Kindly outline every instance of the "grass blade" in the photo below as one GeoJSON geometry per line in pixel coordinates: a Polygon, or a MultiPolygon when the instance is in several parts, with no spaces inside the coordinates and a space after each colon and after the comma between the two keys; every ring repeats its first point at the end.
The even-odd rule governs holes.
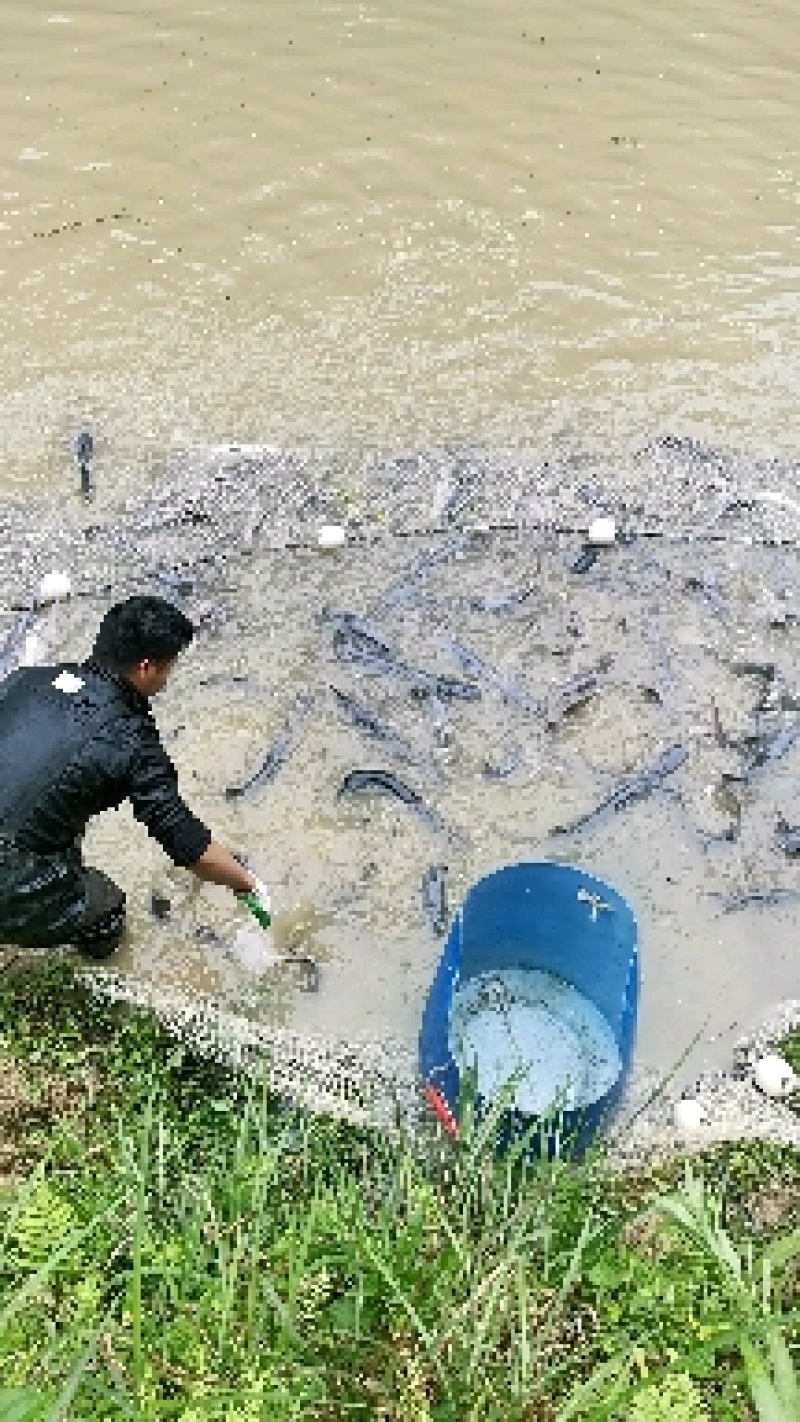
{"type": "Polygon", "coordinates": [[[387,1263],[373,1247],[365,1234],[362,1238],[361,1246],[369,1261],[380,1274],[399,1303],[423,1344],[430,1362],[434,1368],[441,1386],[449,1402],[453,1401],[449,1381],[440,1361],[437,1335],[429,1331],[408,1295],[387,1263]]]}
{"type": "Polygon", "coordinates": [[[0,1422],[42,1422],[46,1400],[33,1390],[25,1388],[0,1389],[0,1422]]]}
{"type": "Polygon", "coordinates": [[[94,1358],[99,1340],[110,1320],[114,1311],[112,1307],[107,1313],[100,1323],[92,1332],[83,1350],[74,1364],[58,1397],[45,1413],[43,1422],[60,1422],[69,1417],[69,1409],[80,1385],[94,1358]]]}
{"type": "Polygon", "coordinates": [[[796,1422],[796,1411],[793,1415],[784,1408],[772,1382],[769,1378],[765,1363],[762,1357],[749,1341],[742,1339],[741,1350],[749,1389],[758,1414],[759,1422],[796,1422]]]}

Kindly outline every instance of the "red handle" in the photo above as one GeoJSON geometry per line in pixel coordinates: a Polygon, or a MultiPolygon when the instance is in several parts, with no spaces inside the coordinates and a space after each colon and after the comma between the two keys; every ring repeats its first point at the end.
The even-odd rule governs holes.
{"type": "Polygon", "coordinates": [[[424,1098],[427,1104],[433,1112],[445,1132],[453,1138],[458,1138],[459,1132],[458,1123],[440,1092],[434,1087],[428,1084],[424,1091],[424,1098]]]}

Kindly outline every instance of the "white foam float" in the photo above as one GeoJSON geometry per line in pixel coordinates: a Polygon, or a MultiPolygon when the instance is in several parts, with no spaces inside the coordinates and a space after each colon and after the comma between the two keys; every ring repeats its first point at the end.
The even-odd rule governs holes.
{"type": "Polygon", "coordinates": [[[616,537],[616,527],[615,520],[610,517],[599,517],[591,522],[588,532],[588,543],[594,546],[608,546],[614,544],[616,537]]]}
{"type": "Polygon", "coordinates": [[[789,1063],[777,1053],[769,1053],[756,1060],[753,1074],[755,1083],[767,1096],[779,1098],[784,1097],[800,1088],[800,1078],[789,1063]]]}
{"type": "Polygon", "coordinates": [[[40,604],[59,601],[70,596],[72,591],[72,582],[69,574],[65,572],[53,571],[44,575],[41,580],[38,595],[38,600],[40,604]]]}
{"type": "Polygon", "coordinates": [[[332,550],[340,548],[345,544],[346,536],[344,527],[340,525],[325,525],[319,529],[317,537],[317,546],[322,550],[332,550]]]}
{"type": "Polygon", "coordinates": [[[694,1098],[683,1098],[674,1103],[673,1110],[673,1123],[676,1129],[684,1134],[693,1134],[699,1131],[708,1120],[708,1112],[701,1102],[694,1098]]]}

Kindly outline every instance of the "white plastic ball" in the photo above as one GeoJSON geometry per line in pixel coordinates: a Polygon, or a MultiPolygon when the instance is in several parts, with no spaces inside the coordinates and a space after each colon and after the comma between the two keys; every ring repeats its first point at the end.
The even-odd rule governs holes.
{"type": "Polygon", "coordinates": [[[701,1102],[692,1098],[684,1098],[675,1103],[673,1109],[673,1122],[677,1130],[687,1134],[691,1134],[701,1129],[708,1118],[708,1114],[701,1102]]]}
{"type": "Polygon", "coordinates": [[[71,579],[69,573],[54,571],[44,575],[41,580],[38,597],[39,603],[54,602],[70,596],[72,589],[71,579]]]}
{"type": "Polygon", "coordinates": [[[790,1064],[777,1053],[769,1053],[758,1059],[755,1065],[753,1076],[756,1084],[767,1096],[781,1098],[800,1088],[800,1079],[790,1064]]]}

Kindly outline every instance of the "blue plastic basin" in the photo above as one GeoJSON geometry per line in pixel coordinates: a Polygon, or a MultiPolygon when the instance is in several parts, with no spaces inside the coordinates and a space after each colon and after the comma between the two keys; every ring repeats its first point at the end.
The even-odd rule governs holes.
{"type": "MultiPolygon", "coordinates": [[[[577,1110],[559,1111],[557,1137],[574,1153],[583,1150],[620,1099],[629,1072],[635,1034],[638,994],[637,924],[629,905],[612,887],[577,868],[549,862],[505,866],[474,883],[454,919],[424,1008],[419,1041],[419,1060],[423,1082],[436,1090],[457,1121],[460,1095],[460,1073],[449,1044],[450,1015],[455,985],[475,976],[504,969],[537,969],[554,973],[573,986],[597,1007],[613,1030],[622,1065],[614,1086],[596,1101],[577,1110]]],[[[500,1150],[535,1120],[514,1109],[503,1116],[498,1141],[500,1150]]],[[[541,1151],[543,1133],[534,1133],[531,1149],[541,1151]]],[[[552,1137],[548,1137],[548,1152],[553,1153],[552,1137]]]]}

